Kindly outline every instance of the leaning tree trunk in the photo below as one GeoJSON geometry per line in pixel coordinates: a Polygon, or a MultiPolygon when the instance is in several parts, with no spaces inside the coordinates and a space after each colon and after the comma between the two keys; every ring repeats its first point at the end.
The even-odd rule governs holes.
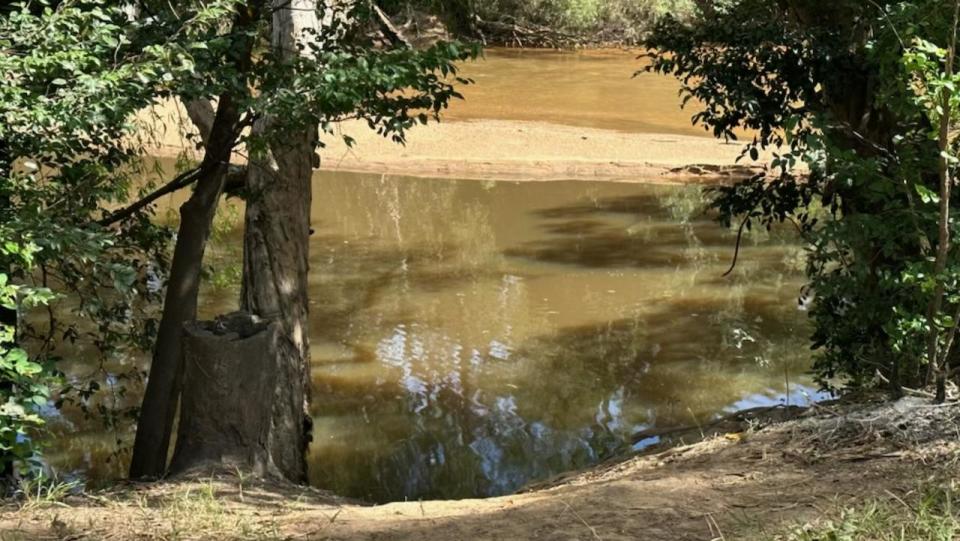
{"type": "MultiPolygon", "coordinates": [[[[131,478],[159,478],[165,473],[170,439],[182,381],[182,331],[184,323],[196,319],[202,262],[214,215],[223,190],[232,143],[217,136],[218,146],[208,148],[197,187],[192,196],[180,208],[181,219],[157,339],[138,424],[130,470],[131,478]]],[[[221,97],[218,116],[220,131],[232,133],[239,116],[229,97],[221,97]]]]}
{"type": "MultiPolygon", "coordinates": [[[[196,318],[202,260],[217,206],[222,195],[241,116],[234,94],[227,92],[219,96],[216,113],[205,146],[205,153],[195,191],[180,210],[181,219],[155,348],[137,427],[130,469],[130,478],[158,478],[165,475],[169,451],[169,444],[179,399],[183,373],[182,352],[183,324],[196,318]]],[[[234,69],[243,74],[250,68],[254,39],[248,30],[257,24],[262,0],[251,0],[248,4],[238,6],[232,29],[236,33],[234,69]]]]}

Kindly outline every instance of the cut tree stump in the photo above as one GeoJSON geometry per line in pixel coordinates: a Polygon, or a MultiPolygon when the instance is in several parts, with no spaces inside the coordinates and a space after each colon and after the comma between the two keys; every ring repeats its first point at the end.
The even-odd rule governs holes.
{"type": "Polygon", "coordinates": [[[175,475],[202,469],[239,468],[259,476],[266,476],[275,473],[268,446],[274,391],[278,343],[282,326],[275,321],[264,320],[244,312],[237,312],[211,321],[187,323],[184,327],[184,376],[176,446],[169,473],[175,475]]]}

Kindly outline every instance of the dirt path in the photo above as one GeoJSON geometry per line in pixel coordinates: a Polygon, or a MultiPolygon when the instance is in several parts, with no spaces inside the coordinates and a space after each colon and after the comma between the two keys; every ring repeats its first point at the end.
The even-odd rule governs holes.
{"type": "Polygon", "coordinates": [[[315,490],[258,484],[232,476],[188,482],[124,486],[105,492],[71,497],[61,504],[35,504],[19,510],[9,505],[0,517],[0,539],[295,539],[443,541],[454,540],[654,540],[771,539],[786,526],[819,514],[820,509],[864,502],[868,498],[909,501],[919,482],[934,475],[956,479],[960,405],[932,408],[921,400],[907,399],[899,403],[817,409],[794,421],[714,438],[708,441],[602,466],[555,481],[552,486],[517,495],[481,500],[412,502],[364,507],[315,490]]]}

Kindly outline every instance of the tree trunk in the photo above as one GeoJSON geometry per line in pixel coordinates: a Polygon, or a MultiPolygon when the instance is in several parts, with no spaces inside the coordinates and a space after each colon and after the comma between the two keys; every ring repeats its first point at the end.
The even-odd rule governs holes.
{"type": "MultiPolygon", "coordinates": [[[[941,331],[935,319],[940,315],[946,286],[943,274],[946,270],[951,246],[950,222],[951,210],[951,197],[953,181],[949,160],[951,143],[950,132],[952,117],[951,100],[953,91],[946,86],[939,95],[941,114],[938,129],[938,171],[940,190],[937,254],[935,260],[934,276],[935,282],[934,295],[930,303],[928,322],[930,329],[928,348],[929,363],[936,378],[936,403],[943,403],[946,398],[946,366],[952,335],[942,356],[940,349],[941,331]]],[[[960,23],[960,0],[955,2],[952,28],[953,32],[946,59],[946,80],[953,80],[957,43],[957,34],[960,23]]]]}
{"type": "MultiPolygon", "coordinates": [[[[308,295],[308,244],[310,232],[311,180],[315,158],[316,129],[285,134],[282,141],[272,143],[269,156],[253,161],[248,169],[247,203],[245,215],[244,258],[241,304],[243,310],[261,317],[276,319],[282,329],[273,368],[275,382],[268,442],[272,464],[276,472],[293,482],[306,481],[306,452],[310,439],[311,418],[309,414],[310,383],[309,378],[308,295]]],[[[319,28],[315,0],[274,0],[272,45],[288,52],[296,51],[306,37],[304,30],[319,28]]],[[[268,118],[260,120],[254,129],[255,133],[266,133],[272,121],[268,118]]]]}
{"type": "Polygon", "coordinates": [[[457,34],[473,37],[478,37],[479,33],[476,26],[476,12],[473,0],[442,0],[440,4],[447,23],[452,30],[457,34]]]}
{"type": "Polygon", "coordinates": [[[271,403],[276,383],[273,363],[278,355],[279,324],[239,312],[210,322],[187,323],[185,327],[183,340],[184,380],[176,448],[170,467],[170,474],[178,474],[204,467],[221,468],[239,468],[263,476],[270,471],[270,453],[267,445],[271,419],[268,410],[262,405],[271,403]]]}
{"type": "MultiPolygon", "coordinates": [[[[226,159],[216,160],[223,163],[208,167],[197,183],[197,187],[190,199],[180,207],[181,219],[157,339],[139,419],[130,471],[131,478],[162,477],[166,468],[170,436],[175,415],[182,377],[182,330],[183,324],[196,318],[202,261],[213,218],[223,189],[231,145],[225,149],[207,148],[207,156],[226,153],[226,159]]],[[[229,111],[229,97],[221,106],[223,123],[233,125],[238,117],[235,110],[229,111]]]]}
{"type": "MultiPolygon", "coordinates": [[[[182,355],[182,332],[184,324],[196,318],[202,261],[213,218],[222,193],[231,155],[238,133],[241,113],[232,94],[225,93],[219,97],[216,116],[212,125],[195,191],[180,210],[181,218],[156,345],[139,418],[130,471],[131,478],[159,478],[165,473],[169,451],[169,442],[178,403],[183,370],[182,355]]],[[[242,73],[249,70],[254,39],[245,30],[254,27],[259,15],[260,2],[253,2],[246,6],[239,6],[233,28],[239,37],[236,44],[235,68],[242,73]]]]}
{"type": "Polygon", "coordinates": [[[307,280],[308,264],[309,215],[311,195],[310,182],[312,175],[312,144],[301,136],[293,147],[275,150],[276,162],[269,164],[262,163],[249,168],[249,194],[245,218],[243,283],[241,295],[241,309],[263,317],[275,318],[281,326],[281,338],[271,371],[275,374],[275,390],[272,402],[271,426],[269,432],[269,446],[277,472],[290,481],[303,482],[306,478],[305,454],[310,440],[309,394],[309,356],[307,280]]]}

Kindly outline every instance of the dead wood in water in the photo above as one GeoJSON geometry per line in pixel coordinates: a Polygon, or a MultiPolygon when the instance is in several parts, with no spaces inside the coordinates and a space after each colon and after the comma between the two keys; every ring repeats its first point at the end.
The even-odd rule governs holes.
{"type": "Polygon", "coordinates": [[[372,9],[377,21],[379,29],[394,46],[401,46],[407,48],[413,48],[412,43],[403,34],[383,11],[379,6],[373,3],[372,9]]]}
{"type": "Polygon", "coordinates": [[[475,17],[475,26],[482,34],[484,43],[501,43],[507,46],[515,46],[521,48],[551,48],[580,47],[586,45],[587,41],[581,36],[530,23],[521,23],[515,20],[507,21],[488,21],[475,17]]]}
{"type": "Polygon", "coordinates": [[[701,437],[705,437],[718,434],[742,432],[751,426],[751,424],[781,422],[797,418],[806,412],[809,408],[797,406],[774,405],[776,406],[760,407],[743,410],[703,424],[656,428],[656,427],[635,433],[631,438],[631,442],[635,444],[649,438],[675,438],[690,434],[701,437]]]}

